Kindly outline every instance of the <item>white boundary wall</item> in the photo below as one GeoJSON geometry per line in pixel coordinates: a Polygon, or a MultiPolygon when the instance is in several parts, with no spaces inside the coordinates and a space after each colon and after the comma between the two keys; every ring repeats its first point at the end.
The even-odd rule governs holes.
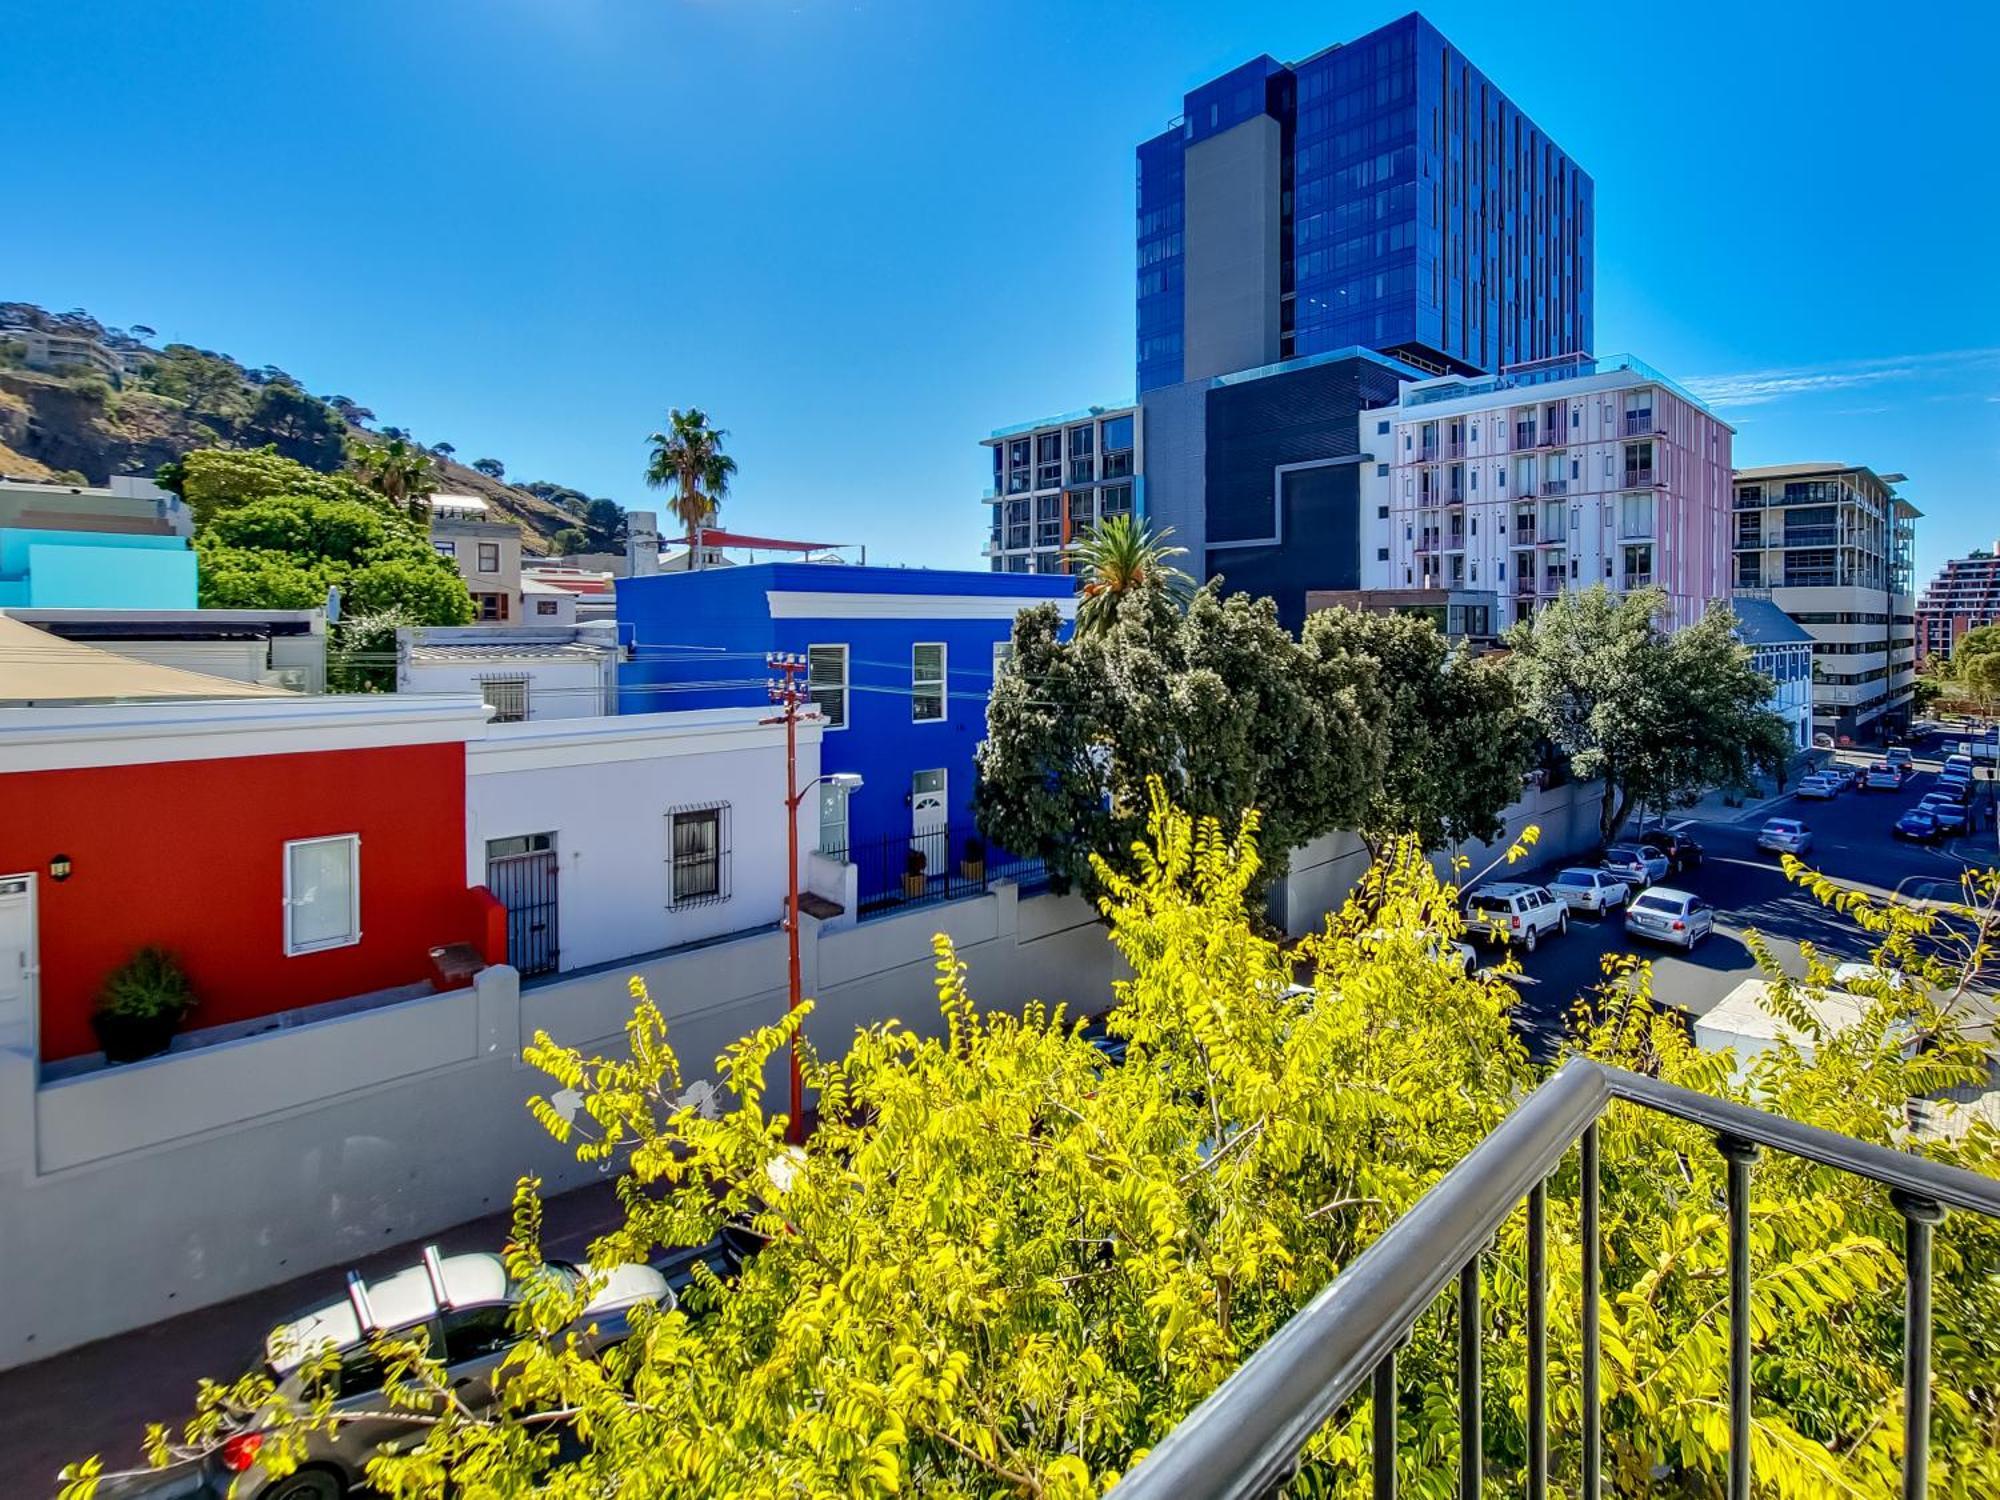
{"type": "MultiPolygon", "coordinates": [[[[521,990],[511,967],[484,970],[476,987],[282,1029],[38,1086],[32,1056],[0,1048],[0,1369],[248,1292],[503,1208],[521,1174],[539,1173],[551,1192],[592,1177],[530,1119],[523,1102],[549,1082],[519,1061],[536,1028],[585,1049],[617,1049],[631,1006],[627,980],[639,973],[664,1011],[687,1078],[703,1077],[723,1045],[783,1012],[786,962],[783,934],[764,932],[521,990]]],[[[838,1053],[857,1027],[893,1017],[929,1034],[938,1031],[931,936],[942,930],[957,940],[974,998],[985,1009],[1017,1009],[1030,998],[1067,1002],[1073,1014],[1109,1003],[1116,956],[1091,908],[1074,896],[1023,899],[1004,883],[981,897],[836,930],[802,922],[804,993],[819,996],[808,1031],[822,1052],[838,1053]]]]}

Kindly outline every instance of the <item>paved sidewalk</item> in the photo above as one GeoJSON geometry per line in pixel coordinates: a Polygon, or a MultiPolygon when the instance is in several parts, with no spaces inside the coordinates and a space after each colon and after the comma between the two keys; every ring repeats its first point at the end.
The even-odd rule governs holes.
{"type": "MultiPolygon", "coordinates": [[[[342,1295],[344,1265],[311,1274],[0,1374],[0,1495],[28,1497],[56,1494],[55,1476],[64,1464],[101,1452],[109,1469],[139,1467],[146,1423],[161,1420],[175,1427],[190,1414],[200,1377],[233,1378],[254,1358],[271,1326],[315,1302],[342,1295]]],[[[542,1243],[545,1253],[558,1258],[581,1259],[590,1241],[621,1222],[623,1216],[609,1180],[570,1191],[545,1201],[542,1243]]],[[[511,1208],[404,1244],[386,1248],[356,1263],[366,1277],[415,1264],[425,1244],[437,1244],[446,1253],[501,1248],[511,1230],[511,1208]]]]}

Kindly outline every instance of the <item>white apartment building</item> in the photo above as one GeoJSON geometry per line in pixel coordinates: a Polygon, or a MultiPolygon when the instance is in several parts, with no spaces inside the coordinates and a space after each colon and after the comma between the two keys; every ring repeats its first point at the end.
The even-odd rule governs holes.
{"type": "Polygon", "coordinates": [[[1814,637],[1814,732],[1839,742],[1874,737],[1908,721],[1915,678],[1914,522],[1922,513],[1895,492],[1901,473],[1879,474],[1862,465],[1804,463],[1737,470],[1734,479],[1734,589],[1739,596],[1768,597],[1814,637]]]}
{"type": "Polygon", "coordinates": [[[991,452],[992,486],[981,499],[991,510],[991,526],[985,551],[992,571],[1055,573],[1067,571],[1063,555],[1075,537],[1103,520],[1138,511],[1143,459],[1142,413],[1136,404],[1116,407],[1100,406],[998,430],[982,442],[991,452]]]}
{"type": "Polygon", "coordinates": [[[1314,592],[1312,604],[1423,610],[1452,635],[1491,639],[1565,591],[1601,583],[1619,591],[1657,585],[1667,591],[1673,629],[1690,624],[1727,591],[1732,427],[1671,380],[1630,356],[1568,356],[1480,376],[1452,376],[1404,384],[1397,404],[1360,415],[1360,580],[1358,593],[1314,592]]]}

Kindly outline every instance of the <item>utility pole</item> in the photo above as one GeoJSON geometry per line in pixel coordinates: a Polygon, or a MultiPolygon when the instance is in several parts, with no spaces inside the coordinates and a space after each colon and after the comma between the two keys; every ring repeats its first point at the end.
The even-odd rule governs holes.
{"type": "MultiPolygon", "coordinates": [[[[805,685],[798,680],[806,671],[805,657],[791,653],[768,653],[767,668],[782,675],[767,680],[769,700],[782,707],[781,715],[761,722],[768,724],[782,723],[786,726],[787,900],[784,924],[788,945],[788,1014],[801,1005],[801,970],[799,941],[798,812],[806,791],[797,786],[797,726],[800,704],[810,701],[805,685]]],[[[803,1141],[803,1091],[796,1032],[790,1044],[790,1140],[795,1144],[803,1141]]]]}

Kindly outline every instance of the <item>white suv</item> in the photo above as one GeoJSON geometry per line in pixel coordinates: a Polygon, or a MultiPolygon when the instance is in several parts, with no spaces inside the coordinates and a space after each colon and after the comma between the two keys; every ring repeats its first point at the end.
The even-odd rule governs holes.
{"type": "Polygon", "coordinates": [[[1485,885],[1475,889],[1467,899],[1467,927],[1470,934],[1496,942],[1518,942],[1526,952],[1533,952],[1542,934],[1552,932],[1558,935],[1567,932],[1568,906],[1542,886],[1505,882],[1485,885]]]}

